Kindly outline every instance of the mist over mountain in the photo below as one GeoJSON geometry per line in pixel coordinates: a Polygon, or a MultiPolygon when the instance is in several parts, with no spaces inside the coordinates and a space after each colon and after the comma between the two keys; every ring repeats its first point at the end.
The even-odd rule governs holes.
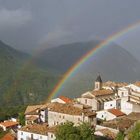
{"type": "Polygon", "coordinates": [[[67,44],[58,46],[54,48],[51,48],[44,50],[43,51],[36,59],[35,57],[34,64],[42,68],[46,69],[50,68],[49,69],[57,71],[57,72],[62,74],[66,72],[70,67],[84,55],[98,44],[101,42],[99,41],[91,41],[87,42],[82,42],[67,44]]]}
{"type": "MultiPolygon", "coordinates": [[[[12,105],[34,103],[38,103],[46,99],[48,95],[52,90],[57,81],[61,78],[62,75],[84,55],[98,45],[101,41],[91,41],[89,42],[85,42],[73,43],[59,46],[55,48],[50,48],[43,51],[38,57],[34,58],[32,63],[26,63],[30,60],[31,56],[25,53],[16,50],[2,42],[0,42],[0,97],[2,100],[0,104],[5,104],[12,105]]],[[[78,96],[85,91],[93,89],[94,85],[94,81],[99,72],[100,73],[104,81],[108,80],[119,81],[124,81],[128,82],[135,81],[140,79],[140,62],[133,57],[128,51],[113,43],[103,48],[95,54],[84,64],[80,67],[78,71],[69,78],[65,83],[63,89],[60,94],[72,97],[78,96]]]]}
{"type": "MultiPolygon", "coordinates": [[[[79,95],[84,91],[93,89],[94,85],[94,83],[93,83],[97,76],[99,72],[100,73],[104,81],[110,80],[117,81],[128,82],[132,82],[140,79],[140,62],[132,55],[129,52],[118,45],[114,43],[111,43],[111,44],[101,49],[95,54],[84,64],[82,66],[75,75],[68,79],[60,94],[66,95],[72,97],[79,95]]],[[[97,41],[91,41],[93,42],[76,43],[59,46],[60,47],[50,49],[46,49],[46,51],[43,51],[36,61],[36,64],[44,68],[48,66],[49,68],[54,69],[59,72],[63,73],[67,70],[81,57],[96,46],[99,42],[97,41]]]]}

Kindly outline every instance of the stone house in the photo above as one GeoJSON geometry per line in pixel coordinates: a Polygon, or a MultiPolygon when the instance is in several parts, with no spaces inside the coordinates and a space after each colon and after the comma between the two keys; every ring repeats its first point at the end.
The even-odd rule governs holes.
{"type": "Polygon", "coordinates": [[[26,124],[31,124],[35,123],[46,122],[47,120],[48,109],[47,111],[48,104],[43,104],[45,105],[38,105],[28,106],[26,109],[25,114],[24,112],[25,116],[25,120],[26,124]]]}
{"type": "Polygon", "coordinates": [[[72,122],[76,125],[77,125],[83,122],[88,122],[92,124],[93,125],[97,124],[96,123],[96,113],[93,111],[88,110],[90,109],[84,108],[83,104],[82,106],[81,106],[70,104],[53,103],[49,109],[48,107],[48,124],[49,126],[53,126],[58,125],[64,123],[68,121],[72,122]]]}

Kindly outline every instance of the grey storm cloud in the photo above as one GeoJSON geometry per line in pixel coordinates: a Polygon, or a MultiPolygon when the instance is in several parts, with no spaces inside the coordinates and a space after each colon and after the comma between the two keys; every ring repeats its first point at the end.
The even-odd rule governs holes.
{"type": "Polygon", "coordinates": [[[41,39],[40,44],[46,44],[44,43],[52,44],[56,45],[54,44],[59,44],[69,41],[67,39],[69,39],[70,42],[70,39],[74,36],[73,32],[69,32],[64,30],[54,30],[54,31],[47,33],[47,35],[42,38],[44,39],[41,39]],[[67,38],[65,41],[64,40],[62,41],[63,38],[67,38]]]}
{"type": "Polygon", "coordinates": [[[116,32],[127,27],[129,25],[137,22],[140,18],[140,10],[139,6],[140,4],[140,0],[0,0],[0,39],[14,47],[22,50],[29,51],[33,49],[38,48],[44,44],[50,44],[50,47],[61,44],[65,43],[69,43],[80,41],[85,41],[90,39],[93,40],[97,38],[104,39],[116,32]]]}
{"type": "Polygon", "coordinates": [[[30,21],[31,21],[32,17],[31,13],[29,11],[25,11],[21,9],[11,10],[5,9],[7,8],[4,8],[0,9],[0,30],[9,30],[18,28],[22,26],[30,21]]]}
{"type": "Polygon", "coordinates": [[[43,37],[40,41],[40,45],[43,46],[49,46],[45,44],[50,44],[52,48],[54,45],[54,47],[62,44],[65,44],[73,42],[81,41],[82,38],[82,42],[83,41],[87,41],[87,38],[84,40],[84,36],[83,38],[81,34],[81,36],[77,34],[77,33],[72,30],[73,31],[62,29],[60,27],[60,29],[52,31],[47,33],[47,35],[43,37]]]}

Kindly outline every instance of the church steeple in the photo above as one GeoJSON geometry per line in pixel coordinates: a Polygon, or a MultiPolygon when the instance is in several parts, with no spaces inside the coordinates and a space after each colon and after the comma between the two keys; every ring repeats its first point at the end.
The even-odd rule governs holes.
{"type": "Polygon", "coordinates": [[[102,88],[102,80],[100,75],[98,75],[95,81],[95,86],[94,90],[101,90],[102,88]]]}

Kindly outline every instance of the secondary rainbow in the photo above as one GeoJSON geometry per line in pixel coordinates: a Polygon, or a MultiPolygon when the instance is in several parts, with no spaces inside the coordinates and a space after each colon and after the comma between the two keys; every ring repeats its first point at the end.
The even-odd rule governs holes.
{"type": "Polygon", "coordinates": [[[140,21],[139,21],[134,24],[128,26],[122,30],[118,32],[113,34],[110,36],[105,40],[98,45],[83,56],[65,73],[62,78],[56,85],[52,92],[49,95],[47,99],[47,101],[50,101],[62,88],[67,80],[77,71],[79,67],[87,61],[88,61],[88,59],[92,57],[94,55],[101,49],[104,47],[107,47],[110,43],[115,41],[117,39],[130,32],[134,30],[140,26],[140,21]]]}

